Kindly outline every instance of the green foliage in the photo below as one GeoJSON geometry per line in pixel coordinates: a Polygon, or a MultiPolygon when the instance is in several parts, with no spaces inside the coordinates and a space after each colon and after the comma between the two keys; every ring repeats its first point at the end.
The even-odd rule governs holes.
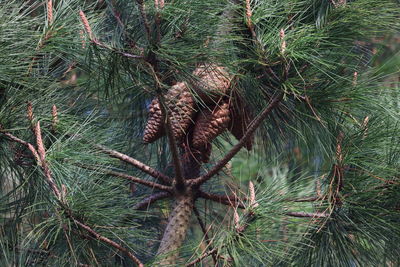
{"type": "MultiPolygon", "coordinates": [[[[49,22],[44,1],[12,1],[0,2],[0,200],[0,266],[77,266],[81,264],[113,266],[133,266],[132,261],[118,250],[94,239],[74,223],[73,217],[90,226],[103,236],[119,243],[135,253],[143,262],[152,264],[168,214],[168,201],[161,201],[143,212],[133,208],[146,197],[157,191],[107,174],[103,170],[125,172],[147,181],[155,181],[151,177],[101,153],[96,145],[103,144],[131,156],[172,176],[171,158],[165,137],[151,145],[144,145],[141,140],[149,102],[159,93],[179,81],[193,81],[197,79],[191,72],[201,63],[212,62],[227,68],[234,78],[233,94],[239,94],[255,116],[281,91],[285,98],[257,130],[253,152],[240,152],[221,173],[201,187],[209,192],[247,197],[249,180],[255,183],[258,207],[246,200],[238,213],[243,229],[239,231],[234,221],[235,208],[200,199],[195,204],[204,223],[211,228],[208,233],[212,248],[218,248],[217,266],[395,266],[399,264],[400,220],[399,216],[400,150],[399,93],[398,74],[400,69],[398,48],[388,47],[383,41],[399,33],[400,6],[394,1],[355,0],[337,7],[330,1],[315,0],[251,1],[255,39],[248,28],[244,1],[166,1],[163,10],[155,9],[153,1],[145,1],[146,20],[137,1],[107,1],[102,5],[73,0],[54,1],[54,23],[49,22]],[[40,122],[46,151],[46,157],[56,184],[66,192],[66,203],[60,203],[51,192],[42,169],[25,146],[11,141],[1,133],[8,132],[30,143],[36,142],[26,109],[27,101],[33,105],[34,123],[40,122]],[[79,16],[80,9],[85,12],[93,32],[93,40],[89,38],[79,16]],[[290,216],[292,212],[325,215],[320,218],[290,216]],[[57,106],[58,120],[54,129],[53,105],[57,106]],[[301,202],[295,199],[316,197],[316,202],[301,202]]],[[[180,264],[188,263],[204,253],[206,240],[193,217],[180,264]]],[[[204,174],[236,142],[228,134],[220,136],[213,146],[212,161],[201,170],[204,174]]],[[[204,105],[193,90],[198,105],[204,105]]],[[[213,264],[209,256],[203,265],[213,264]]]]}

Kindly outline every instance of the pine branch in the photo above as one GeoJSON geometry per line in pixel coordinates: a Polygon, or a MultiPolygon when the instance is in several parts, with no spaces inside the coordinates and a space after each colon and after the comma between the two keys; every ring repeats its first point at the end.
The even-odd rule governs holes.
{"type": "Polygon", "coordinates": [[[144,56],[142,55],[137,55],[121,51],[115,48],[108,46],[105,44],[96,39],[91,39],[91,42],[97,46],[103,48],[107,49],[111,51],[124,57],[136,59],[144,59],[144,56]]]}
{"type": "Polygon", "coordinates": [[[248,129],[242,138],[220,161],[215,164],[209,172],[204,175],[192,180],[188,181],[189,184],[193,186],[198,186],[206,182],[220,171],[240,150],[245,145],[248,140],[265,119],[266,119],[273,109],[279,104],[283,97],[284,93],[279,93],[270,103],[259,115],[250,125],[248,129]]]}
{"type": "Polygon", "coordinates": [[[181,160],[179,155],[178,148],[172,128],[170,118],[169,119],[167,108],[164,97],[160,94],[159,93],[158,97],[160,104],[161,110],[166,122],[165,121],[165,126],[169,144],[170,150],[171,150],[174,167],[175,175],[174,179],[175,187],[180,191],[184,190],[185,186],[185,181],[183,175],[183,169],[181,160]]]}
{"type": "Polygon", "coordinates": [[[0,133],[4,135],[9,139],[14,142],[19,143],[27,147],[31,152],[35,159],[40,166],[41,162],[40,164],[41,161],[39,155],[37,151],[32,144],[29,143],[16,137],[10,133],[6,132],[2,132],[0,129],[0,133]]]}
{"type": "Polygon", "coordinates": [[[245,207],[243,203],[245,201],[247,201],[247,198],[245,198],[241,199],[236,196],[232,195],[219,195],[205,192],[201,190],[199,190],[198,195],[199,193],[199,197],[217,202],[221,204],[222,204],[234,207],[238,207],[244,209],[245,207]]]}
{"type": "Polygon", "coordinates": [[[150,44],[151,42],[151,34],[150,27],[146,12],[145,11],[145,5],[143,0],[136,0],[137,3],[139,8],[140,13],[142,17],[143,22],[145,29],[147,39],[150,44]]]}
{"type": "Polygon", "coordinates": [[[100,149],[100,150],[109,155],[112,157],[119,159],[131,165],[144,172],[157,179],[166,184],[170,185],[171,183],[171,179],[167,176],[160,172],[137,160],[129,156],[114,150],[109,149],[101,145],[96,145],[94,146],[100,149]]]}
{"type": "Polygon", "coordinates": [[[61,201],[62,200],[62,196],[54,180],[53,180],[51,171],[46,161],[46,154],[45,149],[41,135],[40,122],[37,122],[35,129],[36,140],[38,149],[37,149],[41,162],[41,166],[43,170],[47,181],[50,187],[57,198],[57,199],[61,201]]]}
{"type": "Polygon", "coordinates": [[[147,208],[152,204],[159,200],[171,197],[171,194],[168,192],[157,192],[159,193],[155,193],[145,198],[137,204],[135,205],[134,209],[139,210],[141,210],[147,208]]]}
{"type": "Polygon", "coordinates": [[[284,213],[288,216],[296,217],[301,218],[328,218],[329,216],[329,215],[323,212],[322,213],[320,212],[311,213],[303,212],[286,212],[288,213],[284,213]]]}
{"type": "Polygon", "coordinates": [[[327,197],[312,196],[312,197],[295,198],[291,198],[285,199],[285,201],[294,202],[313,202],[323,200],[327,197]]]}
{"type": "Polygon", "coordinates": [[[41,135],[41,131],[39,122],[36,124],[35,131],[38,148],[38,154],[32,151],[35,151],[34,147],[30,144],[16,137],[9,133],[0,132],[8,137],[12,140],[20,143],[27,146],[33,154],[37,154],[40,156],[36,158],[41,160],[37,162],[42,168],[52,193],[53,193],[59,202],[61,207],[65,210],[70,218],[76,224],[81,228],[85,230],[99,240],[119,250],[124,253],[136,263],[139,267],[145,267],[138,258],[137,258],[125,248],[113,241],[107,238],[102,236],[85,224],[76,219],[72,216],[71,212],[67,207],[66,199],[65,198],[65,194],[61,194],[59,189],[53,180],[51,172],[49,167],[46,161],[46,154],[41,135]]]}
{"type": "Polygon", "coordinates": [[[94,230],[88,226],[82,223],[76,219],[72,217],[73,222],[79,226],[81,228],[85,230],[92,235],[98,240],[103,242],[117,249],[125,254],[131,259],[140,267],[144,267],[144,264],[135,256],[124,247],[123,247],[119,244],[101,235],[94,230]]]}
{"type": "Polygon", "coordinates": [[[163,185],[153,182],[144,180],[140,178],[123,173],[109,170],[107,169],[103,169],[90,166],[81,164],[75,164],[78,166],[87,169],[96,171],[101,173],[118,177],[126,179],[135,183],[141,184],[151,188],[155,188],[161,190],[169,192],[172,192],[172,187],[163,185]]]}
{"type": "MultiPolygon", "coordinates": [[[[210,251],[213,250],[211,246],[211,241],[208,235],[208,232],[205,225],[202,220],[200,216],[200,214],[195,205],[193,208],[193,210],[197,218],[199,224],[204,236],[204,239],[207,245],[207,247],[210,251]]],[[[215,254],[212,254],[213,259],[215,267],[217,264],[217,259],[215,254]]]]}
{"type": "Polygon", "coordinates": [[[193,266],[198,263],[205,258],[211,255],[213,255],[217,253],[218,252],[218,248],[216,246],[215,248],[203,254],[199,257],[196,259],[185,265],[187,267],[193,266]]]}
{"type": "Polygon", "coordinates": [[[79,12],[79,13],[81,20],[84,26],[85,30],[89,37],[89,39],[91,42],[92,43],[99,47],[107,49],[117,54],[119,54],[123,56],[129,58],[142,59],[145,57],[142,55],[136,55],[124,52],[116,49],[112,47],[106,45],[101,42],[97,39],[95,37],[92,31],[91,27],[85,14],[81,9],[79,12]]]}
{"type": "Polygon", "coordinates": [[[251,34],[253,39],[256,40],[257,37],[255,32],[254,25],[251,20],[252,12],[250,4],[250,0],[245,0],[246,4],[246,23],[249,30],[251,34]]]}
{"type": "MultiPolygon", "coordinates": [[[[235,232],[234,238],[236,239],[240,237],[245,231],[249,225],[249,223],[253,221],[255,218],[255,214],[253,210],[252,209],[246,210],[245,214],[244,212],[242,223],[240,223],[240,219],[236,209],[240,207],[236,206],[233,206],[234,205],[232,203],[228,204],[235,208],[234,212],[235,232]]],[[[217,254],[218,249],[216,246],[215,248],[205,253],[196,259],[185,265],[186,266],[192,266],[197,263],[201,261],[203,259],[211,255],[215,255],[216,252],[217,254]]],[[[255,200],[255,195],[250,197],[254,198],[253,200],[256,204],[255,200]]],[[[254,192],[250,192],[251,195],[254,192]]],[[[224,243],[223,247],[226,246],[224,243]]]]}
{"type": "Polygon", "coordinates": [[[177,145],[169,116],[165,99],[161,92],[162,86],[160,80],[156,71],[156,68],[152,62],[146,62],[150,70],[155,82],[155,90],[157,93],[158,100],[160,104],[161,113],[163,118],[165,118],[165,126],[170,150],[171,150],[175,173],[174,182],[173,181],[175,188],[179,191],[184,191],[185,187],[185,181],[183,175],[183,168],[181,160],[179,154],[177,145]]]}
{"type": "Polygon", "coordinates": [[[161,41],[161,19],[160,8],[161,10],[164,6],[164,2],[162,0],[162,4],[159,0],[154,0],[154,5],[156,10],[155,21],[156,28],[157,34],[157,45],[160,45],[161,41]]]}

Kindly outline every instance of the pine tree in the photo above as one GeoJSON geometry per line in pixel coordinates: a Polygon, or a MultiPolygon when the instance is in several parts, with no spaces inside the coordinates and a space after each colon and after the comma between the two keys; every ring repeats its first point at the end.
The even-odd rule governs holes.
{"type": "Polygon", "coordinates": [[[399,71],[398,40],[400,5],[394,0],[329,0],[219,0],[89,1],[67,0],[28,1],[13,0],[0,2],[0,266],[396,266],[400,264],[400,253],[397,245],[400,241],[400,152],[399,71]]]}

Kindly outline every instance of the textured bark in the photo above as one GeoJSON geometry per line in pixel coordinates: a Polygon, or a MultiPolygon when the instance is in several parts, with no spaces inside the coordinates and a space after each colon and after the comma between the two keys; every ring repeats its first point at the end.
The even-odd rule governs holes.
{"type": "Polygon", "coordinates": [[[174,265],[178,259],[179,253],[179,249],[182,245],[185,238],[193,208],[194,202],[193,194],[190,191],[189,193],[177,196],[175,204],[169,217],[168,224],[166,228],[159,248],[157,254],[162,259],[158,262],[158,266],[163,266],[174,265]]]}
{"type": "MultiPolygon", "coordinates": [[[[161,258],[157,266],[162,266],[175,265],[179,255],[179,249],[182,245],[185,239],[187,230],[189,226],[195,198],[196,192],[187,187],[187,192],[175,195],[175,202],[170,215],[168,219],[168,223],[166,228],[159,248],[157,254],[161,258]]],[[[201,159],[197,158],[195,154],[191,153],[190,148],[186,147],[181,156],[181,160],[185,179],[192,179],[198,177],[200,173],[201,159]]]]}

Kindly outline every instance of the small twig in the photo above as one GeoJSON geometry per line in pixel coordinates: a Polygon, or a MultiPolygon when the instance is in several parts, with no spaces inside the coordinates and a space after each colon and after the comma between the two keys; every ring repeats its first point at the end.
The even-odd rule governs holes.
{"type": "MultiPolygon", "coordinates": [[[[84,26],[85,30],[87,33],[91,42],[92,43],[102,48],[104,48],[128,58],[134,58],[139,59],[144,57],[141,55],[136,55],[117,50],[117,49],[110,47],[104,44],[95,38],[89,23],[86,17],[86,16],[82,10],[80,10],[79,13],[82,23],[84,26]]],[[[84,47],[84,42],[83,45],[84,47]]]]}
{"type": "Polygon", "coordinates": [[[162,7],[160,5],[160,1],[158,0],[154,0],[155,9],[156,9],[155,21],[157,33],[157,44],[160,45],[161,39],[161,22],[161,18],[160,9],[162,9],[162,7]]]}
{"type": "Polygon", "coordinates": [[[160,172],[137,160],[129,156],[114,150],[109,149],[101,145],[95,145],[95,147],[99,148],[101,151],[111,156],[112,157],[119,159],[133,166],[142,171],[159,180],[169,185],[171,184],[171,179],[167,176],[160,172]]]}
{"type": "Polygon", "coordinates": [[[311,197],[296,198],[290,199],[285,199],[285,201],[296,202],[313,202],[321,200],[323,200],[326,198],[324,197],[318,196],[315,196],[311,197]]]}
{"type": "Polygon", "coordinates": [[[25,146],[30,150],[33,155],[35,159],[39,166],[40,164],[41,166],[41,160],[37,151],[32,144],[31,144],[16,137],[10,133],[6,132],[1,132],[0,130],[0,133],[4,135],[10,139],[10,140],[21,144],[25,146]]]}
{"type": "Polygon", "coordinates": [[[78,166],[83,168],[100,172],[104,174],[110,175],[126,179],[131,181],[135,183],[141,184],[151,188],[155,188],[161,190],[171,192],[172,188],[169,186],[162,185],[154,182],[143,180],[140,178],[123,173],[94,167],[86,165],[80,164],[75,164],[78,166]]]}
{"type": "Polygon", "coordinates": [[[248,129],[244,135],[241,139],[220,161],[215,164],[209,172],[204,175],[192,180],[188,181],[191,185],[197,186],[203,184],[216,174],[235,156],[246,143],[248,140],[256,130],[267,117],[275,107],[279,104],[283,97],[283,93],[279,93],[270,103],[259,115],[250,125],[248,129]]]}
{"type": "Polygon", "coordinates": [[[123,56],[129,58],[142,59],[145,57],[142,55],[138,55],[132,54],[118,50],[112,47],[110,47],[100,42],[99,40],[95,39],[91,39],[91,42],[99,47],[104,48],[110,50],[115,53],[123,56]]]}
{"type": "Polygon", "coordinates": [[[163,199],[168,198],[172,195],[168,192],[157,192],[159,193],[155,193],[145,198],[141,201],[135,205],[134,209],[139,210],[146,209],[152,204],[157,201],[163,199]]]}
{"type": "MultiPolygon", "coordinates": [[[[209,250],[212,250],[211,243],[211,241],[208,235],[208,232],[205,225],[202,220],[200,216],[200,214],[197,208],[194,205],[193,210],[196,216],[201,229],[204,235],[204,239],[206,243],[209,250]]],[[[212,254],[214,265],[218,264],[217,263],[217,258],[215,254],[216,253],[212,254]]]]}
{"type": "Polygon", "coordinates": [[[163,117],[167,119],[164,120],[166,121],[165,126],[169,144],[169,147],[171,151],[174,167],[175,175],[174,179],[175,187],[179,190],[180,190],[184,189],[185,185],[185,181],[183,175],[183,169],[181,160],[179,155],[178,148],[172,128],[170,119],[168,115],[168,112],[166,104],[164,98],[161,93],[158,96],[163,117]]]}
{"type": "MultiPolygon", "coordinates": [[[[253,221],[256,217],[255,215],[256,215],[253,211],[249,210],[242,216],[242,220],[240,220],[240,218],[238,214],[236,209],[241,207],[235,206],[234,214],[234,218],[235,228],[236,230],[234,238],[237,239],[244,233],[249,225],[249,223],[253,221]]],[[[185,265],[186,266],[192,266],[199,262],[203,259],[207,257],[216,253],[220,248],[215,247],[215,248],[205,253],[196,259],[185,265]]]]}
{"type": "Polygon", "coordinates": [[[148,64],[149,68],[154,78],[155,83],[155,87],[160,105],[162,116],[165,120],[165,124],[166,132],[168,139],[169,147],[171,151],[174,167],[175,174],[174,181],[174,185],[176,189],[180,190],[184,190],[185,186],[185,181],[183,175],[183,169],[181,160],[179,155],[178,148],[175,138],[168,112],[168,110],[164,96],[162,94],[161,89],[162,89],[160,80],[154,66],[149,61],[148,64]]]}
{"type": "Polygon", "coordinates": [[[141,16],[143,20],[144,28],[145,26],[146,35],[148,42],[151,43],[151,35],[149,22],[146,14],[145,9],[144,1],[142,0],[136,0],[136,1],[138,4],[139,9],[141,16]]]}
{"type": "Polygon", "coordinates": [[[301,218],[328,218],[329,216],[328,214],[319,212],[312,213],[302,212],[286,212],[288,213],[284,213],[288,216],[296,217],[301,218]]]}
{"type": "Polygon", "coordinates": [[[224,195],[220,195],[208,193],[203,191],[199,190],[199,197],[206,199],[207,199],[226,205],[234,207],[238,207],[244,209],[245,207],[246,206],[242,203],[247,200],[246,198],[240,199],[236,196],[229,195],[231,196],[224,195]]]}
{"type": "Polygon", "coordinates": [[[101,235],[94,230],[88,226],[82,223],[76,219],[72,217],[73,222],[79,226],[81,228],[85,230],[89,233],[96,239],[108,244],[113,247],[124,253],[131,259],[140,267],[144,267],[143,263],[135,256],[126,249],[119,244],[101,235]]]}
{"type": "Polygon", "coordinates": [[[213,254],[217,253],[218,249],[216,246],[214,249],[210,250],[207,252],[203,254],[199,257],[196,259],[185,265],[186,267],[193,266],[197,263],[198,263],[205,258],[211,255],[215,255],[213,254]]]}

